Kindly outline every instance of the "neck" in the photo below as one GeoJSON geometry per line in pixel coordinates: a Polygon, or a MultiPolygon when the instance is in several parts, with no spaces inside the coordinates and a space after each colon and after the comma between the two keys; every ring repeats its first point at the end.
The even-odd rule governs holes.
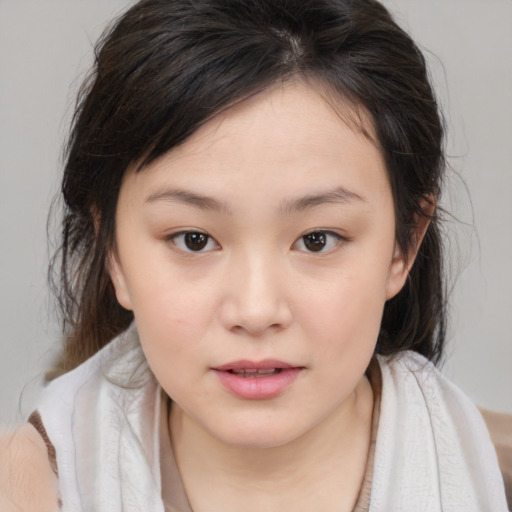
{"type": "Polygon", "coordinates": [[[293,441],[280,446],[264,447],[243,446],[226,444],[203,429],[176,404],[171,407],[170,417],[171,437],[176,458],[190,502],[195,512],[203,510],[236,510],[240,505],[245,510],[277,510],[284,505],[284,509],[306,510],[307,496],[314,496],[317,510],[319,491],[323,488],[327,491],[323,494],[339,505],[345,499],[349,508],[355,503],[364,473],[370,440],[373,405],[373,395],[367,379],[363,378],[353,393],[330,415],[314,428],[293,441]]]}

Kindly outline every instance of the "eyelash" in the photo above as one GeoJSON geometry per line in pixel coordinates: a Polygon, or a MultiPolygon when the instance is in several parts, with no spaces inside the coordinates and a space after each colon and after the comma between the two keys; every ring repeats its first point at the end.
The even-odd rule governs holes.
{"type": "Polygon", "coordinates": [[[166,240],[174,244],[178,250],[182,251],[182,252],[191,254],[194,253],[200,253],[207,252],[212,250],[216,250],[221,247],[211,236],[204,232],[196,230],[188,230],[175,233],[167,237],[166,240]],[[187,235],[193,235],[206,238],[205,246],[198,250],[194,250],[186,246],[186,239],[187,235]],[[216,244],[214,249],[210,248],[203,250],[211,243],[216,244]],[[176,242],[181,238],[182,245],[184,246],[180,247],[180,242],[176,242]]]}
{"type": "Polygon", "coordinates": [[[319,253],[327,253],[332,251],[342,243],[348,241],[348,239],[335,232],[327,230],[317,229],[304,234],[295,241],[292,247],[296,247],[300,242],[306,248],[306,238],[313,235],[321,235],[320,239],[321,238],[334,238],[334,245],[325,250],[323,246],[319,251],[308,250],[307,248],[302,250],[308,253],[314,254],[319,253]]]}
{"type": "MultiPolygon", "coordinates": [[[[318,253],[329,253],[342,243],[348,241],[348,239],[335,232],[327,230],[317,229],[308,232],[298,238],[292,245],[293,249],[313,254],[318,253]],[[318,250],[308,250],[307,245],[306,238],[316,235],[313,239],[313,243],[316,243],[315,238],[321,243],[325,244],[318,250]],[[329,239],[334,239],[334,246],[331,241],[331,246],[326,250],[323,249],[329,245],[329,239]],[[297,244],[302,244],[303,248],[298,250],[297,244]]],[[[166,241],[173,243],[177,249],[185,253],[191,254],[196,253],[205,253],[213,250],[217,250],[221,247],[216,240],[205,232],[197,230],[187,230],[178,232],[166,237],[166,241]],[[187,243],[196,243],[200,246],[195,250],[190,247],[187,243]],[[185,239],[189,235],[192,239],[185,239]],[[198,237],[196,241],[193,240],[194,237],[198,237]],[[209,247],[212,243],[214,247],[209,247]]]]}

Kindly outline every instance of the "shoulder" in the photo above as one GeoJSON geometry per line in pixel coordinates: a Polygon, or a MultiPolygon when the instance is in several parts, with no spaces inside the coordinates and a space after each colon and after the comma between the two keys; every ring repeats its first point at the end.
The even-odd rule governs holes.
{"type": "Polygon", "coordinates": [[[382,370],[384,385],[384,393],[393,394],[404,403],[414,404],[428,412],[433,428],[437,430],[443,430],[447,427],[459,429],[463,426],[464,432],[489,436],[483,419],[474,402],[454,383],[439,370],[433,363],[423,356],[415,352],[406,351],[395,356],[378,358],[382,370]]]}
{"type": "Polygon", "coordinates": [[[383,376],[383,393],[382,402],[392,408],[392,419],[401,419],[403,407],[423,417],[423,428],[429,431],[436,444],[445,444],[450,437],[456,445],[446,445],[447,450],[460,446],[477,459],[497,467],[496,455],[489,436],[488,430],[478,409],[471,399],[455,384],[449,379],[431,362],[419,354],[407,351],[394,357],[378,357],[383,376]]]}
{"type": "Polygon", "coordinates": [[[396,385],[403,388],[407,391],[413,392],[413,388],[421,391],[422,398],[428,403],[434,407],[441,398],[445,402],[454,402],[454,406],[461,399],[461,406],[472,413],[477,411],[476,407],[463,391],[448,378],[429,360],[423,356],[413,351],[407,351],[391,356],[377,356],[383,373],[387,377],[388,385],[391,381],[396,385]]]}
{"type": "Polygon", "coordinates": [[[0,433],[0,509],[4,512],[14,512],[38,510],[42,512],[53,512],[59,509],[58,502],[58,483],[49,461],[47,447],[42,437],[32,425],[27,423],[12,431],[0,433]]]}
{"type": "MultiPolygon", "coordinates": [[[[409,351],[390,357],[377,355],[383,378],[381,409],[377,445],[381,444],[380,459],[381,473],[395,469],[392,462],[385,461],[390,453],[398,453],[392,460],[400,460],[406,467],[403,478],[411,478],[412,474],[420,475],[433,468],[434,474],[438,474],[443,483],[439,490],[448,498],[453,498],[460,488],[466,488],[463,498],[467,504],[482,502],[489,503],[488,510],[504,510],[505,490],[496,452],[481,414],[469,397],[436,368],[434,364],[419,354],[409,351]]],[[[376,449],[376,463],[378,453],[376,449]]]]}
{"type": "Polygon", "coordinates": [[[428,412],[428,422],[437,441],[441,443],[450,438],[453,440],[453,446],[463,446],[471,456],[467,455],[468,460],[472,457],[488,467],[499,466],[505,485],[508,500],[512,505],[512,416],[479,409],[467,395],[452,382],[431,362],[417,353],[408,351],[393,357],[377,356],[383,374],[385,394],[390,395],[399,402],[401,406],[406,405],[412,410],[411,404],[416,407],[415,411],[423,410],[428,412]]]}

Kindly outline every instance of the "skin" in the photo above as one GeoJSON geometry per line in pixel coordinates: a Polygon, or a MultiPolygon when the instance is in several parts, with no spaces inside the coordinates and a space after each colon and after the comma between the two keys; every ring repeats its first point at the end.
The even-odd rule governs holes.
{"type": "MultiPolygon", "coordinates": [[[[360,487],[368,449],[373,396],[363,372],[372,353],[384,301],[400,291],[428,223],[418,221],[415,247],[405,263],[393,242],[394,223],[391,194],[381,157],[369,141],[343,123],[319,95],[302,83],[293,83],[259,95],[211,121],[183,145],[139,175],[129,170],[123,183],[117,218],[117,252],[110,255],[110,270],[120,303],[135,311],[143,345],[153,371],[174,402],[170,412],[171,435],[179,467],[193,511],[352,510],[360,487]],[[208,367],[236,357],[270,356],[305,364],[301,377],[276,399],[244,403],[220,389],[208,367]],[[282,210],[283,201],[324,192],[340,185],[364,196],[364,201],[319,202],[304,211],[282,210]],[[223,203],[232,214],[215,213],[210,210],[175,200],[155,200],[162,191],[178,186],[209,195],[223,203]],[[167,236],[186,226],[208,231],[219,239],[205,254],[183,255],[182,239],[167,236]],[[308,254],[301,240],[302,233],[321,228],[343,233],[351,241],[333,245],[324,253],[308,254]]],[[[58,482],[49,464],[47,448],[38,432],[28,423],[9,433],[0,432],[0,511],[56,511],[58,507],[58,482]]],[[[510,416],[482,410],[496,448],[507,490],[510,494],[510,416]]],[[[434,201],[422,205],[431,213],[434,201]]]]}
{"type": "MultiPolygon", "coordinates": [[[[109,268],[119,302],[134,313],[144,351],[152,371],[173,402],[170,417],[172,443],[193,511],[212,510],[352,510],[359,491],[368,453],[373,397],[365,372],[373,353],[385,302],[401,290],[414,257],[406,262],[395,246],[395,224],[393,198],[382,156],[374,143],[344,121],[312,86],[302,82],[287,82],[256,95],[210,120],[182,145],[142,171],[128,170],[121,186],[116,217],[116,252],[110,255],[109,268]],[[276,397],[259,400],[243,399],[227,391],[212,368],[241,359],[253,360],[276,359],[302,368],[296,379],[276,397]],[[210,236],[203,251],[191,252],[181,232],[189,230],[210,236]],[[327,243],[319,253],[309,250],[303,237],[312,232],[323,232],[327,243]]],[[[426,226],[419,227],[418,241],[426,226]]]]}
{"type": "Polygon", "coordinates": [[[59,509],[58,502],[58,481],[49,464],[47,448],[40,435],[32,425],[27,424],[10,433],[0,432],[0,508],[2,512],[38,511],[43,512],[55,512],[59,509]]]}

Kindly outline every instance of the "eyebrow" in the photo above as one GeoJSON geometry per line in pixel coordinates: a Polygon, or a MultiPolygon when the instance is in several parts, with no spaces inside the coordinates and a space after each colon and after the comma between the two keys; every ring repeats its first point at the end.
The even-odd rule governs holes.
{"type": "Polygon", "coordinates": [[[230,213],[229,206],[225,203],[209,196],[201,195],[188,191],[180,189],[165,189],[151,194],[145,199],[145,203],[152,203],[158,201],[176,202],[194,206],[204,210],[209,210],[224,213],[230,213]]]}
{"type": "Polygon", "coordinates": [[[366,199],[362,196],[344,187],[340,186],[330,190],[316,194],[309,195],[292,200],[288,200],[283,203],[281,208],[284,213],[288,214],[296,212],[301,212],[307,210],[326,204],[343,204],[355,202],[366,202],[366,199]]]}
{"type": "MultiPolygon", "coordinates": [[[[284,201],[281,206],[281,213],[288,214],[305,211],[326,204],[334,204],[356,202],[366,202],[366,199],[360,195],[344,187],[340,186],[331,190],[284,201]]],[[[164,201],[172,203],[180,203],[197,207],[204,210],[209,210],[227,214],[231,214],[228,204],[215,198],[209,196],[197,194],[186,190],[185,189],[166,189],[155,192],[146,197],[145,203],[153,203],[159,201],[164,201]]]]}

